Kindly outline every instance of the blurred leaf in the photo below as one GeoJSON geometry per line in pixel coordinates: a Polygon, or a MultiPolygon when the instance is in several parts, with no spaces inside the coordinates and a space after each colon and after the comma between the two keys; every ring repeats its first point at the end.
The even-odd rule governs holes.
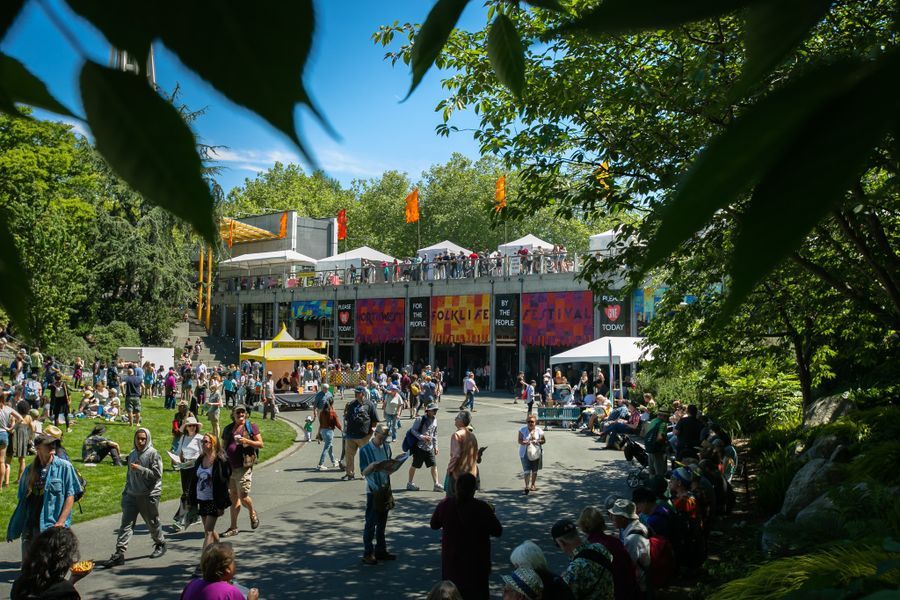
{"type": "Polygon", "coordinates": [[[743,71],[741,82],[737,85],[735,95],[741,96],[753,85],[760,81],[767,73],[780,64],[827,12],[833,0],[773,0],[752,5],[748,11],[745,38],[747,58],[743,71]]]}
{"type": "Polygon", "coordinates": [[[566,12],[566,9],[556,0],[525,0],[527,4],[529,4],[536,7],[559,12],[566,12]]]}
{"type": "Polygon", "coordinates": [[[498,78],[517,98],[521,98],[525,82],[525,70],[524,47],[515,26],[509,17],[501,13],[495,19],[491,26],[487,39],[487,52],[492,66],[498,78]]]}
{"type": "Polygon", "coordinates": [[[31,299],[30,277],[23,267],[23,263],[5,218],[0,217],[0,279],[4,283],[0,287],[0,304],[28,341],[32,338],[30,313],[31,299]]]}
{"type": "Polygon", "coordinates": [[[24,5],[25,0],[5,0],[0,3],[0,42],[4,38],[6,34],[12,26],[24,5]]]}
{"type": "Polygon", "coordinates": [[[414,40],[411,52],[413,80],[406,99],[412,94],[440,53],[467,4],[468,0],[438,0],[432,8],[414,40]]]}
{"type": "Polygon", "coordinates": [[[587,11],[573,21],[560,27],[559,31],[563,33],[581,30],[594,34],[611,33],[649,29],[666,28],[696,21],[728,13],[760,0],[695,0],[683,2],[674,2],[670,0],[606,0],[598,6],[587,11]]]}
{"type": "Polygon", "coordinates": [[[900,552],[900,542],[892,538],[885,538],[883,545],[883,549],[890,552],[900,552]]]}
{"type": "Polygon", "coordinates": [[[97,149],[112,169],[146,199],[188,222],[212,245],[218,242],[213,220],[213,197],[202,176],[201,165],[194,136],[175,108],[151,88],[143,77],[87,62],[82,69],[80,79],[82,99],[97,149]]]}
{"type": "Polygon", "coordinates": [[[115,4],[115,10],[111,10],[109,2],[105,0],[65,0],[72,10],[92,23],[115,48],[126,51],[139,63],[141,72],[146,72],[151,43],[158,35],[160,24],[166,22],[165,1],[158,2],[153,6],[137,0],[118,0],[115,4]]]}
{"type": "Polygon", "coordinates": [[[0,110],[14,116],[23,116],[16,107],[15,103],[21,103],[60,114],[78,118],[72,112],[60,103],[52,96],[43,82],[27,70],[25,66],[17,60],[4,54],[0,53],[0,110]]]}
{"type": "Polygon", "coordinates": [[[726,313],[740,303],[758,281],[777,265],[784,256],[801,244],[810,230],[841,201],[864,169],[871,152],[897,121],[896,99],[900,93],[900,52],[894,52],[878,63],[876,68],[865,68],[866,76],[853,87],[826,103],[795,135],[772,169],[768,170],[756,187],[747,209],[740,219],[735,245],[732,272],[733,279],[725,309],[726,313]]]}
{"type": "Polygon", "coordinates": [[[764,173],[776,163],[810,115],[829,99],[852,86],[861,76],[859,63],[840,63],[803,76],[765,98],[749,109],[721,135],[713,140],[698,157],[678,188],[674,197],[661,212],[661,224],[649,247],[643,264],[637,272],[635,281],[670,254],[680,244],[696,233],[713,215],[715,211],[732,203],[764,173]]]}
{"type": "Polygon", "coordinates": [[[860,600],[896,600],[897,596],[897,591],[888,589],[889,590],[882,590],[865,596],[860,600]]]}

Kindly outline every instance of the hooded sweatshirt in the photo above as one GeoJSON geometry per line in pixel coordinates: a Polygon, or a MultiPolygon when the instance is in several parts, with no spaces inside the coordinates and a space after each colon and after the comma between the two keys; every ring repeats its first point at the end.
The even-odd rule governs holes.
{"type": "Polygon", "coordinates": [[[162,481],[163,463],[159,452],[153,447],[151,433],[147,428],[138,428],[135,433],[135,442],[138,432],[144,432],[147,437],[147,443],[143,451],[139,452],[136,445],[129,454],[127,461],[128,468],[124,493],[133,496],[141,496],[160,497],[162,489],[162,481]],[[137,469],[131,469],[130,464],[138,464],[137,469]]]}

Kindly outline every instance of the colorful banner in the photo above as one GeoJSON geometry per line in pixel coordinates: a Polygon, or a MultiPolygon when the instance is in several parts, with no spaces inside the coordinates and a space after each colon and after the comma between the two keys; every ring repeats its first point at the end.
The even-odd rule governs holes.
{"type": "Polygon", "coordinates": [[[629,331],[630,313],[628,309],[628,299],[609,295],[602,295],[598,297],[598,308],[600,315],[600,336],[627,336],[629,331]]]}
{"type": "Polygon", "coordinates": [[[430,298],[426,297],[410,298],[408,333],[410,339],[417,340],[428,340],[430,331],[430,298]]]}
{"type": "Polygon", "coordinates": [[[314,301],[305,300],[301,301],[295,301],[291,303],[291,312],[292,318],[297,319],[314,320],[324,318],[331,318],[333,313],[333,301],[329,300],[318,300],[314,301]]]}
{"type": "Polygon", "coordinates": [[[501,294],[494,297],[494,333],[496,341],[517,341],[519,333],[519,296],[516,294],[501,294]]]}
{"type": "Polygon", "coordinates": [[[490,330],[490,294],[481,294],[479,295],[451,296],[437,296],[431,299],[431,326],[432,342],[446,344],[454,343],[467,344],[484,344],[489,342],[490,330]]]}
{"type": "Polygon", "coordinates": [[[405,318],[405,298],[390,298],[388,299],[360,299],[356,301],[356,343],[376,343],[399,342],[404,340],[405,318]]]}
{"type": "Polygon", "coordinates": [[[338,334],[340,339],[355,340],[355,300],[340,300],[338,303],[337,322],[338,334]]]}
{"type": "Polygon", "coordinates": [[[593,300],[591,292],[549,292],[523,294],[521,323],[522,329],[522,344],[532,346],[573,347],[593,340],[593,300]]]}
{"type": "Polygon", "coordinates": [[[636,335],[641,336],[646,325],[656,316],[656,309],[668,288],[664,287],[658,288],[647,288],[635,290],[633,296],[633,308],[636,318],[636,335]]]}

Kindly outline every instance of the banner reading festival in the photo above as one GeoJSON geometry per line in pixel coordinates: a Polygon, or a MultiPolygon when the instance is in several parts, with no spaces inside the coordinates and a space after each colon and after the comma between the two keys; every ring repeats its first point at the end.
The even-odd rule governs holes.
{"type": "Polygon", "coordinates": [[[561,292],[533,293],[523,295],[521,322],[522,344],[529,346],[575,347],[593,340],[593,300],[591,292],[587,291],[561,292]]]}
{"type": "Polygon", "coordinates": [[[433,342],[443,344],[457,343],[464,344],[483,344],[489,342],[490,330],[490,297],[488,293],[478,295],[452,296],[436,296],[431,299],[431,333],[433,342]]]}
{"type": "Polygon", "coordinates": [[[378,343],[399,342],[404,340],[405,316],[405,298],[389,298],[387,299],[360,299],[356,301],[356,343],[378,343]]]}

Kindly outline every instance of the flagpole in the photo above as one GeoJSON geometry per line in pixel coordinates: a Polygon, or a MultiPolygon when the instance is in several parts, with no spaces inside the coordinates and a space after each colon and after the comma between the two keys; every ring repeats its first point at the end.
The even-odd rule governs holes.
{"type": "Polygon", "coordinates": [[[418,218],[416,222],[417,228],[417,248],[422,248],[421,243],[420,224],[420,220],[422,219],[418,218]]]}

